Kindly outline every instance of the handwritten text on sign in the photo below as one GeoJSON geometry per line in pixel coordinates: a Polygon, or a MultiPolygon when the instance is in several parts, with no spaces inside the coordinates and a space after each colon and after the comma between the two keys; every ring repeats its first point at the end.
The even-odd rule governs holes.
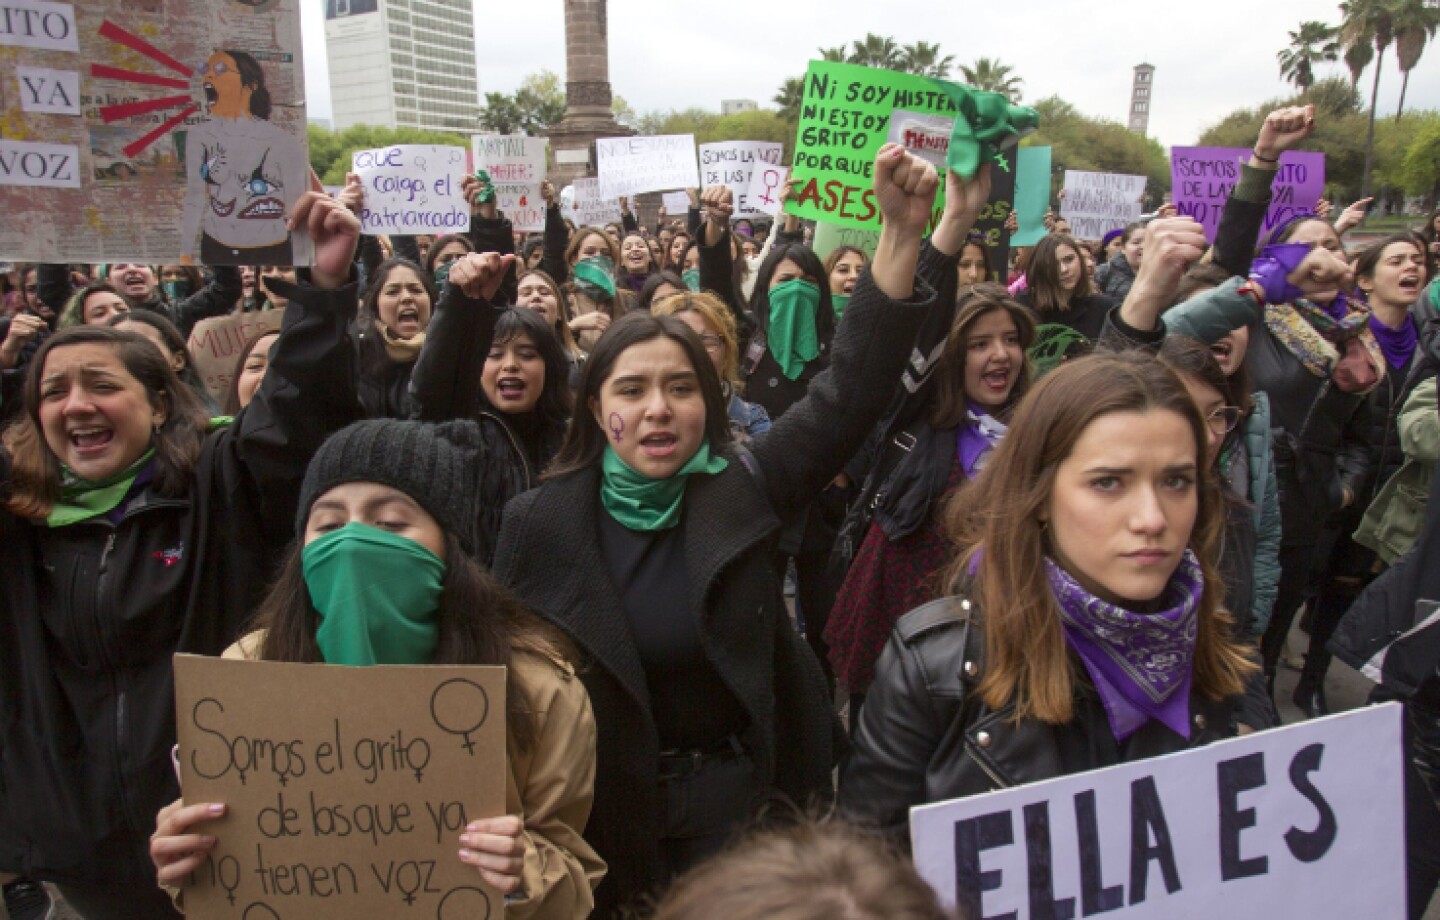
{"type": "Polygon", "coordinates": [[[694,135],[665,135],[660,136],[601,139],[596,140],[597,169],[601,186],[607,197],[631,196],[643,192],[691,188],[696,186],[698,170],[694,135]]]}
{"type": "Polygon", "coordinates": [[[469,821],[503,814],[506,778],[505,669],[474,667],[349,667],[222,660],[177,654],[175,672],[180,774],[186,803],[225,802],[227,815],[200,827],[219,841],[186,895],[186,916],[208,920],[315,918],[322,920],[388,920],[401,915],[452,920],[502,916],[502,902],[458,856],[459,836],[469,821]]]}
{"type": "MultiPolygon", "coordinates": [[[[1172,151],[1172,195],[1179,213],[1193,217],[1204,226],[1208,239],[1214,240],[1225,202],[1241,176],[1241,165],[1249,160],[1251,151],[1241,148],[1174,147],[1172,151]]],[[[1323,194],[1325,182],[1325,154],[1316,152],[1289,151],[1282,154],[1272,185],[1272,198],[1262,225],[1262,232],[1266,234],[1298,214],[1311,211],[1323,194]]]]}
{"type": "Polygon", "coordinates": [[[231,385],[236,366],[242,352],[260,336],[280,328],[285,310],[272,309],[262,311],[233,314],[200,320],[192,331],[187,345],[196,372],[213,398],[223,404],[231,385]]]}
{"type": "Polygon", "coordinates": [[[497,208],[510,220],[515,230],[523,232],[542,232],[545,224],[545,206],[540,193],[547,169],[546,158],[548,139],[518,136],[477,136],[472,139],[475,169],[487,172],[495,188],[497,208]]]}
{"type": "Polygon", "coordinates": [[[460,147],[425,145],[399,145],[385,148],[356,151],[352,158],[352,170],[359,175],[364,185],[365,199],[361,215],[363,232],[369,234],[441,234],[466,232],[470,222],[470,207],[461,190],[460,183],[466,169],[466,152],[460,147]]]}
{"type": "Polygon", "coordinates": [[[1141,200],[1148,180],[1142,176],[1066,170],[1061,216],[1069,223],[1072,237],[1084,240],[1099,239],[1112,230],[1121,229],[1138,219],[1141,213],[1141,200]]]}
{"type": "Polygon", "coordinates": [[[749,199],[748,195],[754,172],[759,164],[780,165],[783,155],[783,144],[771,142],[749,141],[727,141],[699,145],[701,188],[724,185],[731,189],[734,199],[734,217],[754,217],[764,212],[749,199]]]}
{"type": "Polygon", "coordinates": [[[576,179],[573,185],[573,219],[577,226],[601,226],[608,223],[621,224],[622,217],[617,198],[603,194],[599,180],[594,178],[576,179]]]}
{"type": "Polygon", "coordinates": [[[1056,918],[1098,914],[1126,920],[1195,917],[1258,920],[1280,917],[1364,917],[1368,920],[1400,920],[1405,914],[1400,706],[1391,704],[1265,732],[1185,752],[912,810],[910,826],[917,869],[945,901],[968,917],[1056,918]]]}

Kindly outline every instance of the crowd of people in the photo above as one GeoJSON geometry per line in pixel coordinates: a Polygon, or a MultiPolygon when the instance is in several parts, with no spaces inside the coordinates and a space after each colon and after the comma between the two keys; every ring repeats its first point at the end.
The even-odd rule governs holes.
{"type": "MultiPolygon", "coordinates": [[[[990,195],[989,167],[961,177],[887,144],[874,160],[874,193],[884,225],[873,253],[845,246],[817,254],[801,220],[736,221],[730,189],[692,190],[689,214],[642,227],[624,200],[622,225],[572,226],[548,182],[544,234],[515,234],[475,176],[463,179],[473,214],[468,232],[435,238],[362,235],[358,178],[330,197],[314,182],[289,216],[316,244],[309,268],[22,264],[10,276],[0,331],[0,868],[11,918],[47,917],[50,883],[86,919],[158,917],[183,913],[186,881],[215,847],[226,802],[182,801],[174,769],[173,653],[350,665],[476,664],[508,666],[506,813],[473,821],[454,843],[514,917],[945,917],[905,854],[911,807],[1174,752],[1278,725],[1275,682],[1298,611],[1310,636],[1293,702],[1309,717],[1328,713],[1324,681],[1333,654],[1358,668],[1417,635],[1417,602],[1440,601],[1437,378],[1440,362],[1439,211],[1421,229],[1347,246],[1363,208],[1296,217],[1261,235],[1279,159],[1314,131],[1314,108],[1289,108],[1268,116],[1212,239],[1169,206],[1096,242],[1077,239],[1054,217],[1042,241],[999,266],[973,228],[990,195]],[[202,318],[283,309],[281,327],[244,343],[225,394],[207,391],[185,342],[202,318]]],[[[1405,826],[1410,916],[1422,915],[1440,878],[1440,655],[1419,641],[1387,664],[1373,697],[1407,704],[1405,826]]]]}

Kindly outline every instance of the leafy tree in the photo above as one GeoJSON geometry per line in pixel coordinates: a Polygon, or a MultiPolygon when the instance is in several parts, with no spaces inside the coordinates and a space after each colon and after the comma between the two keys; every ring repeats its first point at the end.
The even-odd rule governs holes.
{"type": "Polygon", "coordinates": [[[546,70],[526,77],[513,95],[498,93],[487,93],[480,114],[480,123],[485,128],[500,134],[520,133],[534,135],[559,122],[564,116],[566,105],[565,93],[559,77],[551,71],[546,70]]]}
{"type": "Polygon", "coordinates": [[[968,85],[983,91],[1001,93],[1013,102],[1019,101],[1023,80],[1013,72],[1013,68],[1002,63],[997,59],[982,57],[969,66],[961,65],[961,70],[968,85]]]}
{"type": "Polygon", "coordinates": [[[772,100],[778,106],[781,117],[787,122],[798,123],[800,111],[804,90],[804,77],[792,77],[786,79],[772,100]]]}
{"type": "Polygon", "coordinates": [[[469,139],[459,134],[432,131],[418,128],[390,128],[359,125],[337,132],[310,124],[307,131],[311,166],[326,185],[343,185],[346,173],[350,171],[354,151],[386,147],[398,144],[424,144],[469,147],[469,139]]]}
{"type": "Polygon", "coordinates": [[[852,41],[852,52],[847,62],[866,66],[887,69],[900,69],[901,51],[893,38],[868,33],[862,41],[852,41]]]}
{"type": "Polygon", "coordinates": [[[1052,168],[1062,176],[1065,169],[1145,175],[1147,179],[1147,193],[1153,202],[1158,202],[1170,185],[1169,161],[1165,149],[1155,140],[1130,131],[1120,123],[1091,117],[1082,113],[1073,105],[1054,95],[1033,104],[1040,115],[1040,129],[1022,142],[1025,146],[1052,146],[1052,168]]]}
{"type": "Polygon", "coordinates": [[[910,45],[906,45],[901,48],[900,61],[900,69],[919,75],[948,80],[954,59],[952,55],[942,55],[939,45],[921,41],[910,45]]]}
{"type": "Polygon", "coordinates": [[[1340,40],[1346,49],[1345,58],[1355,83],[1372,58],[1375,64],[1365,148],[1365,166],[1362,174],[1361,197],[1368,196],[1373,163],[1374,131],[1379,82],[1385,51],[1394,39],[1394,25],[1393,12],[1395,0],[1347,0],[1340,4],[1343,20],[1340,29],[1340,40]],[[1373,58],[1369,49],[1373,46],[1373,58]]]}
{"type": "Polygon", "coordinates": [[[1408,193],[1426,196],[1426,210],[1433,208],[1440,189],[1440,117],[1432,114],[1417,130],[1405,153],[1401,175],[1405,189],[1408,193]]]}
{"type": "Polygon", "coordinates": [[[1314,65],[1335,62],[1339,57],[1338,29],[1320,21],[1306,21],[1301,23],[1299,30],[1289,32],[1290,46],[1277,53],[1282,78],[1292,83],[1303,93],[1314,84],[1314,65]]]}
{"type": "Polygon", "coordinates": [[[1434,38],[1440,25],[1440,7],[1431,0],[1398,0],[1393,17],[1394,36],[1399,67],[1402,73],[1402,86],[1396,118],[1400,118],[1404,108],[1404,102],[1411,72],[1418,63],[1429,40],[1434,38]]]}
{"type": "Polygon", "coordinates": [[[485,102],[480,111],[479,120],[482,128],[503,135],[510,135],[518,132],[522,121],[522,114],[512,95],[489,91],[485,96],[485,102]]]}

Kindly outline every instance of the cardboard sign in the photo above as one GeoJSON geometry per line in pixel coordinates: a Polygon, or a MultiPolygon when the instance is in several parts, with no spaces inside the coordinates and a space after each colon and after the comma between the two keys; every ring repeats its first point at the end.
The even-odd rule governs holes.
{"type": "Polygon", "coordinates": [[[0,143],[0,260],[57,262],[178,264],[183,258],[210,264],[310,264],[313,250],[308,238],[285,227],[286,215],[309,185],[300,0],[268,0],[262,3],[181,3],[158,0],[87,0],[83,2],[4,0],[0,18],[0,118],[5,125],[0,143]]]}
{"type": "Polygon", "coordinates": [[[865,251],[868,260],[874,258],[881,232],[834,225],[819,221],[815,226],[815,230],[811,248],[822,261],[834,250],[842,246],[850,246],[865,251]]]}
{"type": "Polygon", "coordinates": [[[357,151],[352,154],[352,171],[358,174],[364,186],[364,203],[361,211],[362,231],[367,234],[436,235],[466,232],[470,223],[470,207],[461,190],[461,181],[466,169],[466,151],[459,147],[431,145],[397,145],[389,147],[357,151]]]}
{"type": "Polygon", "coordinates": [[[773,216],[779,215],[781,208],[780,194],[789,178],[789,168],[762,162],[753,170],[751,183],[746,192],[746,200],[757,212],[773,216]]]}
{"type": "Polygon", "coordinates": [[[1071,235],[1080,240],[1098,240],[1112,230],[1120,229],[1137,220],[1142,212],[1141,202],[1147,181],[1146,177],[1129,175],[1066,170],[1061,213],[1061,217],[1069,223],[1071,235]]]}
{"type": "Polygon", "coordinates": [[[608,223],[622,224],[622,217],[617,198],[603,193],[599,180],[594,178],[576,179],[573,185],[573,198],[570,216],[577,226],[602,226],[608,223]]]}
{"type": "Polygon", "coordinates": [[[503,900],[485,885],[476,869],[458,861],[459,837],[468,821],[504,814],[506,781],[505,668],[493,667],[353,667],[224,660],[177,654],[174,658],[181,786],[186,803],[226,803],[226,816],[198,827],[218,841],[185,894],[186,916],[200,920],[265,920],[302,917],[323,920],[392,920],[396,917],[501,918],[503,900]]]}
{"type": "Polygon", "coordinates": [[[543,232],[545,223],[545,204],[541,195],[541,185],[547,174],[548,139],[518,136],[477,136],[472,139],[474,169],[486,171],[495,187],[497,209],[511,221],[514,230],[524,232],[543,232]]]}
{"type": "Polygon", "coordinates": [[[1406,904],[1400,705],[1388,704],[1252,735],[1180,753],[912,810],[910,824],[916,867],[945,903],[966,917],[1057,918],[1105,914],[1118,920],[1224,917],[1228,920],[1272,920],[1277,917],[1364,917],[1368,920],[1402,920],[1406,904]]]}
{"type": "MultiPolygon", "coordinates": [[[[1193,217],[1204,226],[1207,237],[1213,242],[1225,203],[1241,175],[1241,165],[1248,162],[1252,151],[1243,148],[1175,147],[1172,151],[1172,195],[1179,214],[1193,217]]],[[[1323,195],[1325,180],[1325,154],[1316,152],[1290,151],[1282,154],[1273,185],[1273,196],[1262,225],[1262,236],[1299,214],[1311,211],[1323,195]]]]}
{"type": "Polygon", "coordinates": [[[1017,171],[1015,201],[1018,229],[1011,239],[1012,247],[1034,246],[1047,232],[1044,226],[1044,216],[1050,205],[1052,147],[1040,147],[1022,147],[1017,152],[1017,171]]]}
{"type": "Polygon", "coordinates": [[[771,142],[749,141],[726,141],[699,145],[701,187],[706,188],[717,185],[724,185],[730,188],[734,197],[734,218],[752,218],[766,212],[756,207],[748,195],[756,167],[761,164],[780,166],[783,156],[783,144],[771,142]]]}
{"type": "Polygon", "coordinates": [[[236,365],[243,351],[260,335],[280,329],[284,312],[283,308],[262,311],[232,314],[204,319],[194,326],[187,345],[196,372],[217,404],[222,404],[228,394],[236,365]]]}
{"type": "Polygon", "coordinates": [[[598,177],[607,197],[633,196],[642,192],[691,188],[697,185],[698,169],[694,135],[657,136],[597,139],[596,146],[598,177]]]}

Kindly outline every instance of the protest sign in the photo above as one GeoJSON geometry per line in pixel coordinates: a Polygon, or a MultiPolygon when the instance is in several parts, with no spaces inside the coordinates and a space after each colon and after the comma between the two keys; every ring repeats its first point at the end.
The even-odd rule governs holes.
{"type": "Polygon", "coordinates": [[[879,230],[867,230],[821,222],[817,221],[811,248],[822,261],[835,249],[841,246],[852,246],[865,252],[868,258],[874,258],[880,235],[879,230]]]}
{"type": "MultiPolygon", "coordinates": [[[[1241,175],[1241,166],[1249,160],[1252,151],[1244,148],[1174,147],[1172,151],[1172,194],[1178,213],[1193,217],[1203,225],[1208,239],[1214,240],[1224,205],[1241,175]]],[[[1262,234],[1267,234],[1296,215],[1311,211],[1323,195],[1325,180],[1325,154],[1317,152],[1289,151],[1282,154],[1273,183],[1273,195],[1262,225],[1262,234]]]]}
{"type": "Polygon", "coordinates": [[[621,224],[622,217],[617,198],[603,194],[599,179],[593,178],[576,179],[572,186],[573,194],[571,218],[577,226],[602,226],[608,223],[621,224]]]}
{"type": "Polygon", "coordinates": [[[495,189],[497,209],[512,222],[513,230],[524,232],[543,232],[545,221],[545,205],[541,195],[541,185],[547,174],[547,139],[522,136],[477,136],[472,138],[474,169],[486,171],[495,189]]]}
{"type": "Polygon", "coordinates": [[[262,311],[232,314],[204,319],[194,326],[187,344],[194,369],[210,394],[218,404],[223,404],[230,387],[235,366],[247,344],[267,332],[280,329],[284,309],[272,309],[262,311]]]}
{"type": "Polygon", "coordinates": [[[1147,182],[1146,177],[1129,175],[1066,170],[1061,212],[1061,217],[1069,223],[1071,236],[1081,240],[1098,240],[1111,230],[1120,229],[1137,220],[1142,212],[1141,201],[1147,182]]]}
{"type": "Polygon", "coordinates": [[[1046,147],[1022,147],[1017,152],[1017,171],[1015,201],[1018,229],[1011,239],[1012,246],[1033,246],[1045,235],[1044,216],[1050,205],[1052,148],[1046,147]]]}
{"type": "Polygon", "coordinates": [[[692,188],[697,186],[698,167],[694,137],[688,134],[657,136],[596,139],[597,171],[601,186],[607,197],[632,196],[642,192],[692,188]]]}
{"type": "Polygon", "coordinates": [[[1101,913],[1119,920],[1220,917],[1230,920],[1269,920],[1276,917],[1358,917],[1397,920],[1406,916],[1401,707],[1392,703],[1252,735],[1184,752],[912,810],[910,824],[916,867],[945,903],[967,917],[1057,918],[1101,913]]]}
{"type": "Polygon", "coordinates": [[[753,170],[751,183],[746,192],[746,199],[757,212],[773,216],[779,215],[781,208],[780,194],[789,176],[789,170],[785,167],[762,162],[753,170]]]}
{"type": "Polygon", "coordinates": [[[991,193],[986,205],[978,216],[971,233],[981,235],[987,248],[992,281],[1003,282],[1007,274],[1010,245],[1010,234],[1005,225],[1012,211],[1016,185],[1015,150],[1005,150],[998,153],[996,159],[991,166],[991,193]]]}
{"type": "Polygon", "coordinates": [[[493,667],[357,667],[227,660],[178,655],[174,659],[179,772],[185,803],[220,802],[228,807],[224,817],[197,827],[218,840],[185,894],[186,916],[200,920],[302,917],[329,920],[388,920],[401,915],[453,920],[502,916],[503,900],[484,885],[476,869],[458,860],[459,838],[468,821],[504,814],[506,781],[505,668],[493,667]]]}
{"type": "Polygon", "coordinates": [[[690,206],[690,201],[688,193],[684,191],[664,192],[662,198],[662,204],[668,216],[679,216],[686,215],[690,206]]]}
{"type": "Polygon", "coordinates": [[[730,188],[734,197],[734,218],[752,218],[764,212],[753,205],[748,196],[753,174],[758,164],[780,165],[783,157],[783,144],[757,141],[726,141],[703,144],[699,146],[701,179],[700,184],[701,189],[722,184],[730,188]]]}
{"type": "Polygon", "coordinates": [[[470,206],[460,188],[466,168],[466,151],[460,147],[431,145],[396,145],[390,147],[357,151],[352,154],[352,171],[358,174],[364,187],[365,197],[361,213],[362,231],[367,234],[441,234],[466,232],[470,224],[470,206]]]}
{"type": "Polygon", "coordinates": [[[156,0],[88,0],[84,3],[8,0],[0,30],[0,111],[5,127],[0,145],[0,258],[18,261],[175,264],[186,258],[211,264],[310,264],[312,247],[307,236],[288,230],[284,217],[308,187],[305,98],[298,0],[251,3],[163,3],[156,0]],[[215,75],[245,72],[244,84],[215,75]]]}

